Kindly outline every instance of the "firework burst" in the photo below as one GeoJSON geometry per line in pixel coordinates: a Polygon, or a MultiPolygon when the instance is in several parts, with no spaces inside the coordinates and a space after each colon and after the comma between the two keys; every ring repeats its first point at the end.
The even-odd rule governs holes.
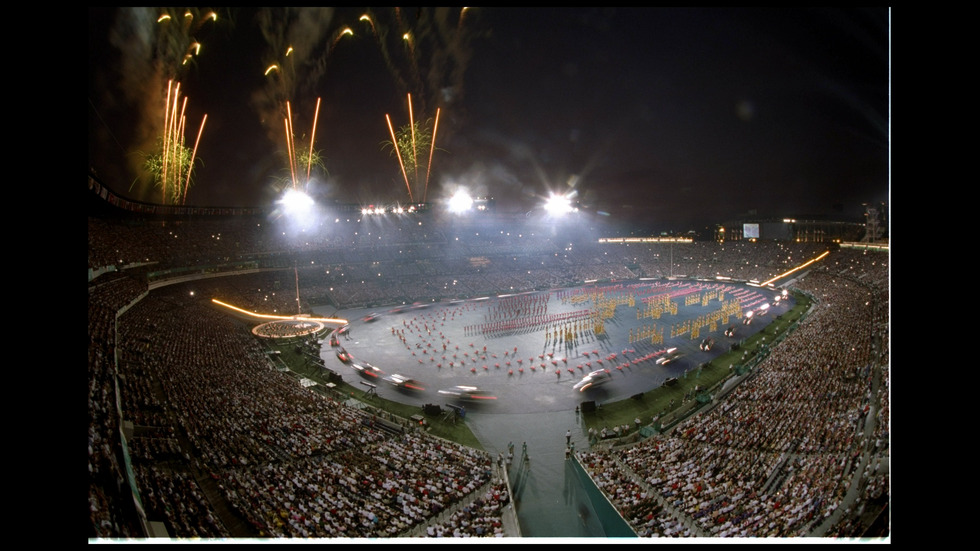
{"type": "Polygon", "coordinates": [[[316,167],[325,171],[324,161],[319,151],[314,150],[317,120],[322,99],[317,98],[316,107],[314,114],[309,146],[309,150],[300,150],[296,148],[293,126],[291,104],[287,101],[286,106],[287,113],[284,122],[286,141],[288,172],[288,178],[280,181],[277,186],[279,192],[289,188],[295,190],[299,188],[300,171],[305,168],[305,182],[309,183],[312,173],[312,168],[316,167]]]}
{"type": "Polygon", "coordinates": [[[263,121],[276,122],[276,127],[269,126],[269,138],[285,150],[287,176],[274,183],[277,193],[287,189],[297,189],[304,173],[307,183],[312,176],[314,167],[325,171],[323,156],[314,149],[321,98],[317,97],[308,148],[297,148],[292,105],[303,92],[313,89],[325,73],[329,58],[343,38],[354,34],[348,26],[331,31],[334,14],[333,8],[270,8],[259,11],[258,22],[263,35],[273,52],[280,52],[265,60],[264,73],[268,80],[268,88],[253,99],[263,121]],[[285,134],[285,141],[280,140],[285,134]]]}
{"type": "Polygon", "coordinates": [[[202,45],[196,37],[201,32],[208,26],[216,22],[218,18],[216,12],[209,10],[202,11],[195,8],[182,9],[176,8],[164,8],[156,20],[157,39],[155,49],[155,57],[163,73],[172,79],[177,78],[184,69],[193,63],[195,57],[200,54],[202,45]]]}
{"type": "Polygon", "coordinates": [[[180,83],[174,84],[172,80],[169,84],[163,116],[163,134],[160,140],[160,151],[147,156],[144,166],[153,179],[154,185],[161,188],[161,199],[164,204],[184,204],[192,181],[192,175],[197,151],[207,118],[205,113],[192,149],[185,144],[186,115],[187,98],[180,99],[180,83]],[[178,115],[178,103],[181,108],[178,115]]]}
{"type": "Polygon", "coordinates": [[[403,178],[405,182],[410,202],[425,202],[427,198],[427,192],[437,133],[440,110],[437,109],[434,122],[430,120],[425,122],[414,120],[411,95],[408,94],[408,108],[410,116],[410,123],[396,131],[392,125],[390,116],[386,113],[386,120],[391,138],[391,142],[384,142],[382,147],[391,148],[391,153],[397,157],[403,178]],[[420,148],[424,156],[428,152],[424,178],[419,178],[419,154],[420,148]]]}
{"type": "MultiPolygon", "coordinates": [[[[215,11],[163,9],[154,22],[155,40],[150,61],[154,75],[166,80],[166,94],[163,100],[162,117],[157,118],[155,152],[144,156],[142,169],[150,176],[153,186],[160,188],[161,200],[164,204],[184,204],[193,181],[193,173],[198,149],[207,118],[206,113],[203,117],[192,147],[185,141],[187,97],[182,96],[180,83],[176,79],[191,65],[202,50],[202,43],[196,38],[199,33],[218,20],[215,11]]],[[[155,107],[151,107],[152,112],[160,113],[158,100],[154,100],[155,107]]]]}
{"type": "Polygon", "coordinates": [[[375,37],[386,65],[391,72],[397,86],[406,92],[409,124],[395,130],[389,115],[385,115],[391,141],[382,143],[397,157],[410,201],[426,201],[432,170],[440,113],[443,107],[458,102],[462,96],[465,70],[471,55],[471,44],[473,37],[464,24],[464,17],[471,8],[463,8],[457,13],[456,8],[420,8],[408,14],[398,7],[393,10],[394,21],[389,27],[372,12],[363,14],[359,20],[368,26],[375,37]],[[437,106],[434,120],[416,121],[413,100],[419,104],[421,113],[431,112],[430,106],[437,106]]]}
{"type": "Polygon", "coordinates": [[[391,16],[367,12],[360,17],[360,22],[368,27],[375,38],[386,65],[390,71],[400,92],[412,94],[422,112],[432,112],[431,106],[448,104],[459,100],[463,92],[464,75],[472,53],[472,43],[476,35],[470,32],[464,22],[472,8],[420,8],[406,14],[401,8],[394,8],[391,16]]]}

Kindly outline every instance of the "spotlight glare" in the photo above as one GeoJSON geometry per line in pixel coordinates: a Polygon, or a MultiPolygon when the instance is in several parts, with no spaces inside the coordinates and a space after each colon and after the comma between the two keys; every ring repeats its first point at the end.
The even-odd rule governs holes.
{"type": "Polygon", "coordinates": [[[305,193],[296,189],[287,189],[277,202],[279,206],[278,211],[292,230],[302,230],[315,223],[317,217],[315,200],[305,193]]]}
{"type": "Polygon", "coordinates": [[[313,199],[303,192],[293,189],[288,189],[283,195],[279,202],[282,206],[284,211],[289,214],[303,214],[309,211],[312,207],[314,203],[313,199]]]}
{"type": "Polygon", "coordinates": [[[449,211],[455,213],[462,213],[468,211],[471,207],[473,203],[472,197],[464,190],[459,190],[449,199],[449,211]]]}
{"type": "Polygon", "coordinates": [[[573,208],[569,197],[552,193],[549,198],[545,201],[544,208],[547,213],[553,216],[561,216],[573,211],[573,208]]]}

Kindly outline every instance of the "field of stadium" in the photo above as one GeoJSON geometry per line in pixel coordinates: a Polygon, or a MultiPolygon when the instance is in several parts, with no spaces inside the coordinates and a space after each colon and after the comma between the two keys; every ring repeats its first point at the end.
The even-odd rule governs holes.
{"type": "MultiPolygon", "coordinates": [[[[424,412],[423,405],[434,404],[449,412],[449,404],[457,405],[452,396],[437,391],[459,385],[478,387],[495,399],[461,403],[472,414],[521,413],[582,410],[585,427],[598,430],[626,425],[635,428],[635,418],[656,431],[710,401],[724,382],[749,370],[761,348],[780,339],[805,313],[810,300],[792,295],[746,326],[744,316],[719,313],[727,292],[732,299],[740,292],[748,310],[779,293],[754,287],[698,282],[666,282],[597,285],[522,295],[525,303],[537,297],[555,319],[569,318],[582,310],[583,300],[574,302],[567,297],[588,297],[587,302],[619,303],[608,309],[601,336],[565,321],[575,334],[567,345],[554,328],[563,322],[544,323],[494,332],[467,334],[467,329],[483,324],[488,312],[500,311],[500,305],[516,301],[510,297],[436,304],[424,307],[368,308],[331,314],[349,321],[349,329],[335,337],[321,336],[323,365],[344,379],[332,391],[404,419],[422,414],[430,432],[483,450],[487,447],[451,415],[424,412]],[[677,313],[660,314],[656,322],[642,315],[651,297],[662,297],[673,291],[677,313]],[[607,370],[611,380],[600,387],[581,391],[572,388],[591,370],[607,370]],[[420,383],[414,390],[395,386],[384,379],[392,373],[406,376],[420,383]],[[662,365],[656,361],[675,348],[678,359],[662,365]],[[359,363],[377,367],[370,376],[350,366],[359,363]],[[345,363],[337,357],[342,350],[352,358],[345,363]],[[711,350],[699,349],[706,338],[711,340],[711,350]],[[691,332],[690,327],[700,322],[705,325],[691,332]]],[[[304,353],[297,353],[291,342],[282,342],[276,347],[294,371],[326,386],[328,373],[312,367],[304,353]]]]}

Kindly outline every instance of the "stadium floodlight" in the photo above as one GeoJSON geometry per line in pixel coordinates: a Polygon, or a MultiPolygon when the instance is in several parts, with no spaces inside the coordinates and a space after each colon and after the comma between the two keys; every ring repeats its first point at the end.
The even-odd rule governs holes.
{"type": "Polygon", "coordinates": [[[316,223],[317,215],[316,203],[312,197],[306,193],[297,189],[287,189],[277,202],[278,206],[277,210],[279,214],[293,230],[300,230],[316,223]]]}
{"type": "Polygon", "coordinates": [[[555,216],[562,216],[575,210],[569,197],[564,195],[557,195],[552,193],[549,198],[545,201],[544,206],[545,211],[550,215],[555,216]]]}
{"type": "Polygon", "coordinates": [[[314,201],[310,196],[303,192],[295,189],[288,189],[283,195],[279,202],[282,206],[284,212],[288,215],[298,215],[303,216],[308,214],[314,205],[314,201]]]}
{"type": "Polygon", "coordinates": [[[473,200],[467,191],[460,189],[450,198],[448,206],[450,212],[455,213],[463,213],[469,210],[473,204],[473,200]]]}

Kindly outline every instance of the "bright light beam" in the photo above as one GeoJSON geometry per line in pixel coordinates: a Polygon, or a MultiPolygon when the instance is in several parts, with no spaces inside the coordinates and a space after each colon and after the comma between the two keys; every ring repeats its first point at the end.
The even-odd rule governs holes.
{"type": "Polygon", "coordinates": [[[315,222],[316,218],[315,202],[312,197],[300,190],[290,188],[285,191],[277,202],[280,210],[284,218],[288,220],[290,224],[297,228],[306,227],[315,222]]]}
{"type": "MultiPolygon", "coordinates": [[[[279,320],[285,320],[296,319],[296,316],[289,316],[262,314],[257,314],[232,305],[213,298],[212,302],[216,304],[255,318],[279,320]]],[[[338,318],[314,318],[302,318],[312,321],[316,321],[328,323],[334,323],[342,325],[346,325],[349,320],[338,318]]]]}
{"type": "Polygon", "coordinates": [[[450,198],[448,206],[451,213],[462,213],[468,211],[471,207],[473,203],[472,197],[465,190],[460,189],[450,198]]]}
{"type": "Polygon", "coordinates": [[[392,138],[392,142],[399,160],[400,167],[404,177],[409,194],[410,202],[414,202],[413,196],[407,175],[398,145],[394,130],[388,114],[386,114],[386,119],[392,138]]]}
{"type": "Polygon", "coordinates": [[[414,123],[412,106],[411,97],[410,93],[407,94],[408,100],[408,104],[410,121],[410,125],[412,133],[412,144],[413,164],[415,172],[415,176],[414,180],[417,184],[418,177],[417,162],[417,151],[415,135],[414,123]]]}
{"type": "Polygon", "coordinates": [[[164,123],[163,136],[164,140],[163,149],[163,153],[161,161],[161,175],[163,192],[162,193],[162,204],[166,204],[166,185],[167,153],[169,138],[169,128],[170,96],[173,83],[172,79],[168,81],[168,86],[164,114],[164,123]]]}
{"type": "Polygon", "coordinates": [[[293,156],[291,136],[289,130],[289,123],[288,118],[284,118],[284,128],[286,136],[287,156],[290,158],[288,159],[291,178],[293,183],[293,187],[295,190],[295,172],[293,168],[292,156],[293,156]]]}
{"type": "Polygon", "coordinates": [[[762,283],[763,286],[771,284],[778,280],[804,268],[814,263],[819,261],[828,255],[831,251],[826,251],[815,258],[810,260],[805,263],[790,270],[774,277],[769,280],[762,283]]]}
{"type": "Polygon", "coordinates": [[[544,204],[544,209],[550,214],[554,216],[561,216],[572,211],[571,201],[567,196],[551,194],[544,204]]]}
{"type": "Polygon", "coordinates": [[[434,126],[430,147],[430,153],[427,168],[426,178],[422,201],[423,203],[426,201],[427,193],[427,188],[430,174],[433,155],[438,125],[440,110],[441,109],[437,108],[436,116],[434,126]]]}
{"type": "Polygon", "coordinates": [[[179,119],[180,123],[174,138],[179,139],[179,143],[175,141],[175,147],[173,151],[176,168],[174,180],[175,188],[174,190],[175,198],[181,195],[179,187],[179,181],[183,168],[182,164],[184,147],[184,135],[186,123],[186,109],[188,98],[185,96],[183,100],[179,119]]]}
{"type": "Polygon", "coordinates": [[[318,97],[317,101],[316,108],[311,136],[308,162],[307,177],[307,182],[310,178],[312,160],[312,156],[317,122],[319,107],[320,109],[321,98],[318,97]]]}
{"type": "Polygon", "coordinates": [[[198,135],[196,139],[195,144],[190,161],[190,165],[188,169],[183,198],[181,203],[186,203],[186,195],[190,185],[190,180],[194,162],[199,143],[207,118],[207,114],[205,114],[200,127],[198,135]]]}

